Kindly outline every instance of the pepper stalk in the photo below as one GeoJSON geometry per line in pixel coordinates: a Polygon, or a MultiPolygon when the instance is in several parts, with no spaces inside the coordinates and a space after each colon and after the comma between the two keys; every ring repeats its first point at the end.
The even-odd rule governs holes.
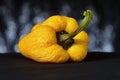
{"type": "Polygon", "coordinates": [[[86,28],[92,19],[93,15],[92,11],[90,10],[86,10],[85,12],[84,10],[83,16],[85,16],[81,23],[80,23],[78,28],[75,32],[71,33],[67,34],[69,33],[65,34],[67,33],[58,35],[58,45],[59,43],[62,47],[63,46],[64,49],[68,49],[72,44],[74,42],[73,37],[74,37],[79,33],[86,28]]]}

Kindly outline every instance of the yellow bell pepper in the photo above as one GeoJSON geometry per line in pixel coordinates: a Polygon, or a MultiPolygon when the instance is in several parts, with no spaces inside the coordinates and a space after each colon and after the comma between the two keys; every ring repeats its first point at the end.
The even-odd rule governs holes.
{"type": "Polygon", "coordinates": [[[82,61],[86,56],[87,54],[89,39],[88,34],[83,30],[88,24],[92,18],[93,15],[91,10],[86,10],[83,15],[85,16],[85,17],[82,22],[78,25],[77,21],[73,18],[70,17],[57,15],[49,17],[49,18],[42,22],[37,24],[34,26],[33,27],[30,33],[29,33],[22,38],[20,40],[18,44],[18,48],[21,54],[26,57],[34,60],[38,62],[49,63],[63,63],[68,61],[68,60],[76,62],[82,61]]]}

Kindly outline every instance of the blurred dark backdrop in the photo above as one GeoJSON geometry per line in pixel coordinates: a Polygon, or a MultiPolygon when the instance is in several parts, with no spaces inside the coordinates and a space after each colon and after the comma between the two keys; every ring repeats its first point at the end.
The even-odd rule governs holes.
{"type": "Polygon", "coordinates": [[[49,17],[49,16],[58,14],[73,17],[79,22],[81,21],[83,17],[82,18],[81,13],[85,10],[90,9],[93,11],[94,15],[93,19],[89,25],[86,29],[87,33],[88,32],[90,39],[89,48],[89,52],[97,51],[100,52],[119,52],[120,50],[119,43],[120,45],[119,37],[120,37],[119,33],[120,25],[119,20],[120,22],[120,15],[119,17],[120,12],[120,8],[119,10],[120,5],[120,1],[118,0],[1,0],[0,3],[0,53],[15,52],[19,52],[17,48],[17,44],[20,38],[29,32],[32,26],[37,23],[42,21],[49,17]]]}

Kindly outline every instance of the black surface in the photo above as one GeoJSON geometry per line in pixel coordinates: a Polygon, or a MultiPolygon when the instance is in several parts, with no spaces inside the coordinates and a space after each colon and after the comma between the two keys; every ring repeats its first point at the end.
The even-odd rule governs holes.
{"type": "Polygon", "coordinates": [[[72,63],[70,62],[62,64],[45,64],[36,62],[25,58],[21,55],[18,53],[14,53],[0,54],[0,80],[120,80],[120,54],[118,53],[109,53],[95,52],[93,53],[88,53],[88,54],[85,60],[81,62],[77,63],[72,63]]]}

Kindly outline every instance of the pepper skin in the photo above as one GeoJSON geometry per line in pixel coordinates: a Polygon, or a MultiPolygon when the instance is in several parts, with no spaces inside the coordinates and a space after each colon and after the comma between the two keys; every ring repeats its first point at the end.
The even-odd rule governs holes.
{"type": "Polygon", "coordinates": [[[77,62],[81,61],[86,57],[88,48],[89,39],[88,35],[82,28],[86,26],[87,26],[88,22],[91,22],[87,20],[91,20],[92,17],[91,16],[92,14],[90,10],[87,10],[86,13],[87,17],[85,18],[84,19],[80,26],[80,27],[75,19],[70,17],[57,15],[49,17],[48,19],[42,22],[37,24],[34,26],[33,27],[30,33],[29,33],[22,38],[20,40],[18,44],[18,48],[21,54],[26,57],[36,61],[38,62],[45,63],[63,63],[68,61],[69,60],[77,62]],[[79,28],[79,32],[78,30],[79,28]],[[69,45],[70,44],[72,45],[69,45]]]}

